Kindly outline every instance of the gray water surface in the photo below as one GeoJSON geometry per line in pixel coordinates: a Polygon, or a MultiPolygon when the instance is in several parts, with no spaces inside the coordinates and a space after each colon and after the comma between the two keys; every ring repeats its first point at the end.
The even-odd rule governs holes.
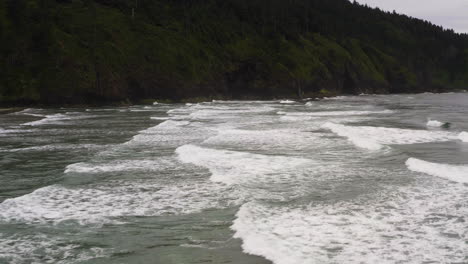
{"type": "Polygon", "coordinates": [[[100,108],[32,109],[0,116],[0,263],[259,263],[293,264],[314,263],[468,263],[468,137],[468,93],[341,97],[311,102],[271,101],[217,101],[204,103],[100,108]],[[450,129],[439,127],[435,121],[451,123],[450,129]]]}

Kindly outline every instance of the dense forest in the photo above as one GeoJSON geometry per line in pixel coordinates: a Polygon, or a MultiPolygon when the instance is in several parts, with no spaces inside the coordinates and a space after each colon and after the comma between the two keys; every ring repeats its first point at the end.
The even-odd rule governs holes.
{"type": "Polygon", "coordinates": [[[381,93],[396,93],[466,89],[468,85],[468,35],[455,33],[425,21],[394,13],[386,12],[344,0],[72,0],[2,0],[0,4],[0,64],[0,104],[70,104],[116,102],[120,101],[137,102],[146,99],[180,100],[199,97],[224,98],[265,98],[290,96],[324,96],[336,94],[381,93]]]}

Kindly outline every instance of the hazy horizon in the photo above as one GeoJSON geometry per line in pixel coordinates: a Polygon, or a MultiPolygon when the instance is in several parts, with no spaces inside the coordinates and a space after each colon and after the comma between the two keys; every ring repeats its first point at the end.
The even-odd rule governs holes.
{"type": "Polygon", "coordinates": [[[434,0],[394,0],[390,1],[386,0],[358,0],[356,1],[362,4],[366,4],[372,7],[378,7],[383,10],[388,11],[392,11],[394,10],[398,13],[404,14],[429,21],[434,24],[442,26],[448,29],[452,29],[456,32],[461,33],[468,33],[468,17],[466,14],[468,10],[468,1],[464,0],[448,0],[444,1],[434,0]]]}

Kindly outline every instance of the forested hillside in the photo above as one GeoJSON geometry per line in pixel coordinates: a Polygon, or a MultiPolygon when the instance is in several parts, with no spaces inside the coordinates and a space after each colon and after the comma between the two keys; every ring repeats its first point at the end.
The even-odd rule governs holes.
{"type": "Polygon", "coordinates": [[[148,98],[178,100],[197,97],[260,98],[341,94],[443,91],[468,88],[468,35],[461,35],[424,21],[393,13],[385,12],[343,0],[85,0],[4,0],[0,2],[0,100],[0,104],[57,103],[99,103],[115,101],[136,101],[148,98]]]}

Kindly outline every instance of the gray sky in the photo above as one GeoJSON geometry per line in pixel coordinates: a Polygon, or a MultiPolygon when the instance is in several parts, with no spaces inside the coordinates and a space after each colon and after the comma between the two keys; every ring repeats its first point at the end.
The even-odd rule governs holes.
{"type": "Polygon", "coordinates": [[[435,24],[443,26],[445,28],[451,28],[460,33],[468,33],[468,0],[357,0],[357,2],[388,11],[392,11],[394,10],[398,13],[402,13],[411,16],[427,20],[435,24]]]}

